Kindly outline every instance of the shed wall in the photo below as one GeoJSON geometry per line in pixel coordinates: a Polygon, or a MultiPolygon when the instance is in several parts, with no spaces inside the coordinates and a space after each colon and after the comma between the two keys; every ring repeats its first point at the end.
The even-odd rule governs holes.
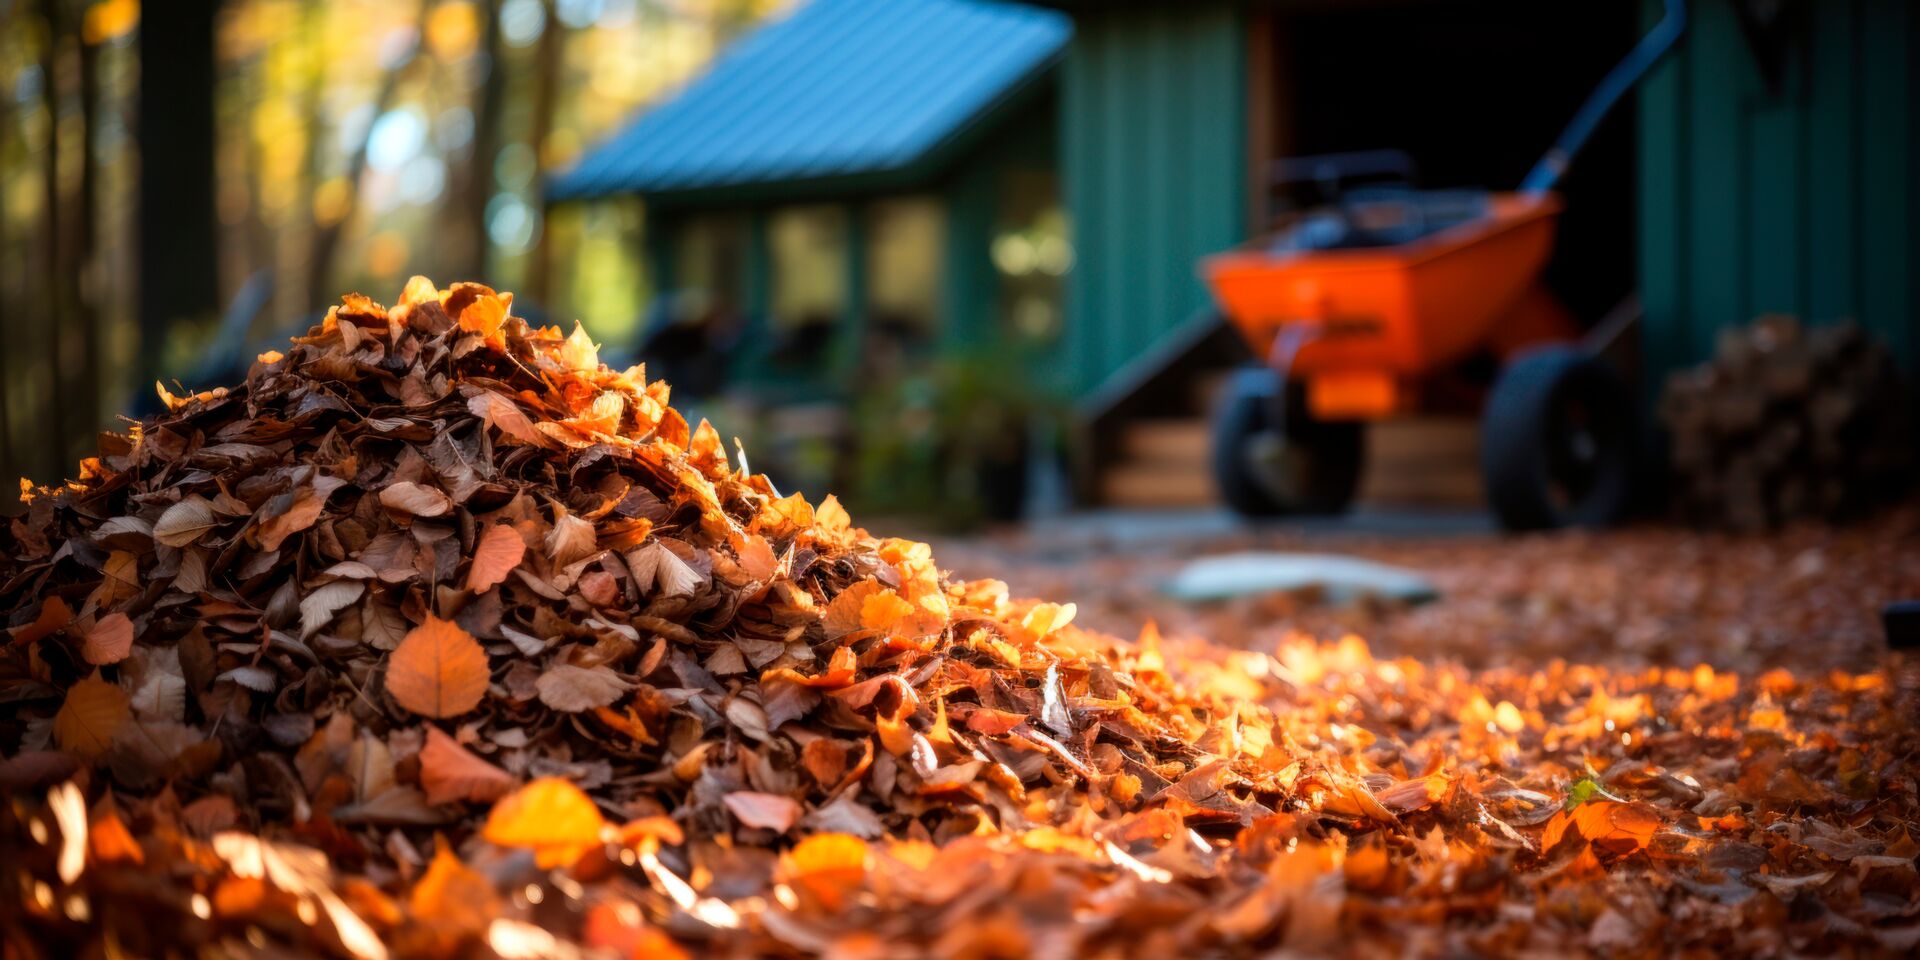
{"type": "MultiPolygon", "coordinates": [[[[1651,76],[1640,92],[1639,279],[1647,314],[1644,344],[1655,384],[1665,371],[1708,358],[1718,330],[1765,313],[1788,313],[1815,323],[1853,317],[1889,344],[1910,374],[1920,370],[1920,119],[1920,15],[1907,0],[1819,0],[1796,5],[1805,19],[1786,41],[1778,87],[1770,90],[1757,55],[1741,29],[1733,0],[1695,0],[1689,34],[1675,54],[1651,76]]],[[[1659,3],[1648,2],[1647,23],[1657,18],[1659,3]]]]}
{"type": "Polygon", "coordinates": [[[1246,16],[1233,6],[1190,6],[1091,10],[1076,14],[1075,33],[1064,64],[1061,133],[1063,190],[1073,222],[1076,259],[1067,288],[1067,321],[1059,368],[1064,390],[1085,394],[1209,302],[1195,272],[1197,258],[1232,246],[1244,239],[1246,146],[1246,16]]]}

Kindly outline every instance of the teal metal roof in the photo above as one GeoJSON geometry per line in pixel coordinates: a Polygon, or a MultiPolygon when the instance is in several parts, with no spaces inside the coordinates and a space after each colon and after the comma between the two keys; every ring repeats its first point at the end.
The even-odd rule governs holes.
{"type": "Polygon", "coordinates": [[[646,112],[547,184],[550,198],[561,200],[625,193],[658,194],[832,179],[913,170],[926,163],[989,112],[1057,62],[1072,32],[1070,20],[1059,12],[977,0],[813,0],[784,18],[760,27],[728,48],[705,73],[671,99],[646,112]]]}

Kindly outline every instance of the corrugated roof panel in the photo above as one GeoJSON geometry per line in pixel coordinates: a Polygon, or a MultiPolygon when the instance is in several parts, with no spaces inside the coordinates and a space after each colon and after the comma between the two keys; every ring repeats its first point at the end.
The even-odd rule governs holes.
{"type": "Polygon", "coordinates": [[[1054,60],[1071,35],[1071,22],[1059,12],[978,0],[813,0],[784,19],[765,25],[728,48],[705,74],[588,153],[548,185],[554,200],[630,192],[646,194],[895,171],[920,161],[1054,60]]]}

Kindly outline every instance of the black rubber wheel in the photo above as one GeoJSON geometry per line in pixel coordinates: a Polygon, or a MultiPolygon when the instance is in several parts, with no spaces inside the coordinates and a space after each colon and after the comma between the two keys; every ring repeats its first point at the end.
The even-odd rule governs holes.
{"type": "Polygon", "coordinates": [[[1344,512],[1357,489],[1364,453],[1363,423],[1315,421],[1307,413],[1305,394],[1297,384],[1289,386],[1272,370],[1261,367],[1236,372],[1214,414],[1212,446],[1213,472],[1222,498],[1234,512],[1251,517],[1344,512]]]}
{"type": "Polygon", "coordinates": [[[1567,526],[1604,527],[1621,521],[1630,506],[1635,438],[1634,400],[1625,386],[1605,363],[1572,347],[1553,345],[1522,354],[1500,372],[1482,415],[1481,462],[1490,505],[1503,526],[1515,530],[1547,529],[1567,526]]]}

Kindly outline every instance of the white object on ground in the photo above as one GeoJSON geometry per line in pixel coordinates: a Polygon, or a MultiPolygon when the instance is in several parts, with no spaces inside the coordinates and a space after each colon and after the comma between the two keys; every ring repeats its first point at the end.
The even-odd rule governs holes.
{"type": "Polygon", "coordinates": [[[1163,591],[1173,598],[1189,602],[1217,600],[1268,593],[1319,589],[1330,603],[1345,603],[1367,595],[1416,603],[1437,599],[1439,592],[1432,582],[1419,572],[1343,555],[1298,553],[1246,552],[1204,557],[1188,564],[1163,586],[1163,591]]]}

